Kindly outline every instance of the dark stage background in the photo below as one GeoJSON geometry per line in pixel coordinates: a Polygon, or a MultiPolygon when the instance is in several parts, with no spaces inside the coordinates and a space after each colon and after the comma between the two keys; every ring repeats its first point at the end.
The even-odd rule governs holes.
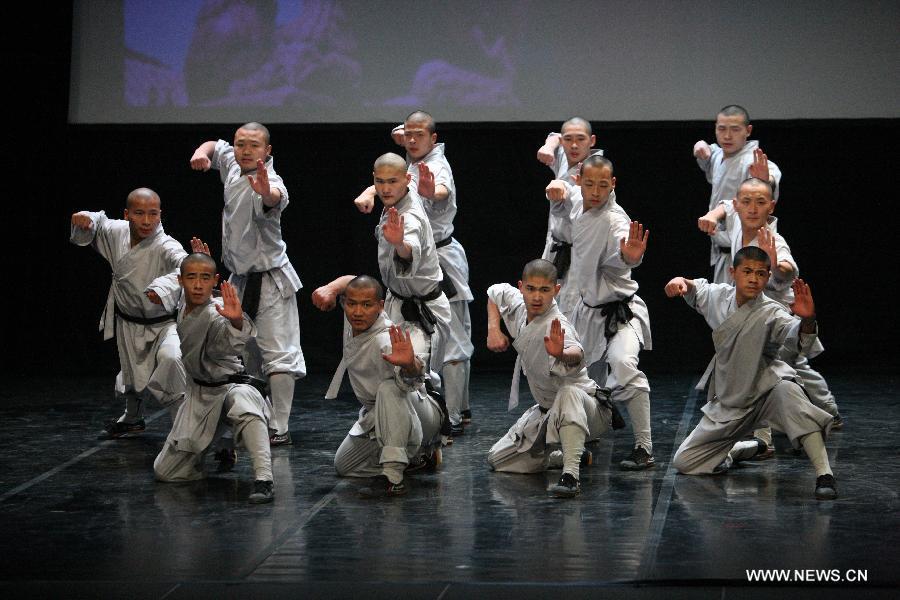
{"type": "MultiPolygon", "coordinates": [[[[71,12],[65,5],[39,21],[20,22],[18,37],[39,41],[4,51],[12,76],[26,88],[28,127],[12,122],[22,152],[16,152],[17,169],[8,183],[7,210],[22,241],[8,246],[9,268],[20,274],[6,284],[22,309],[10,314],[12,341],[5,366],[11,372],[114,373],[118,366],[113,342],[102,342],[97,323],[109,284],[109,268],[92,250],[68,245],[69,214],[84,208],[119,217],[129,190],[145,185],[161,193],[166,231],[186,244],[192,235],[201,236],[219,255],[222,190],[217,174],[191,172],[187,161],[200,142],[221,137],[230,140],[237,123],[190,126],[76,126],[66,124],[71,12]]],[[[754,121],[754,136],[785,173],[776,216],[817,302],[822,338],[828,351],[815,361],[825,374],[836,368],[894,367],[896,277],[893,208],[896,201],[899,120],[754,121]]],[[[654,350],[642,355],[642,365],[652,381],[655,372],[701,371],[712,352],[708,327],[680,300],[667,300],[661,289],[672,275],[709,276],[708,242],[694,224],[706,207],[710,189],[690,154],[696,139],[714,140],[712,122],[717,106],[709,106],[710,120],[693,122],[593,122],[599,143],[616,165],[618,199],[632,217],[650,227],[650,246],[643,265],[634,272],[651,315],[654,350]]],[[[305,286],[299,295],[304,348],[311,371],[330,371],[339,359],[340,315],[319,313],[308,300],[312,290],[342,273],[377,273],[373,229],[378,215],[359,215],[351,201],[370,181],[371,163],[381,152],[396,151],[385,125],[338,124],[330,125],[272,125],[273,155],[292,197],[282,222],[290,257],[305,286]]],[[[535,160],[536,150],[560,121],[540,123],[440,123],[441,114],[435,114],[458,187],[459,208],[455,235],[467,249],[476,299],[472,304],[476,369],[511,368],[512,355],[495,356],[485,350],[485,287],[497,281],[515,282],[523,263],[540,254],[548,210],[542,192],[551,172],[535,160]]]]}

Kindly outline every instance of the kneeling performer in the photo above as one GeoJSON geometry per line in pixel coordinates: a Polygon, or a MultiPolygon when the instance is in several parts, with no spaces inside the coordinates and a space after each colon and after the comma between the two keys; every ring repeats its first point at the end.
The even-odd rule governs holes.
{"type": "Polygon", "coordinates": [[[204,458],[218,436],[231,425],[235,444],[242,443],[250,455],[255,476],[254,490],[248,498],[251,503],[270,503],[274,497],[268,426],[271,416],[269,403],[258,388],[265,389],[263,382],[242,374],[244,367],[240,357],[246,343],[255,333],[255,325],[243,311],[234,287],[226,281],[221,284],[222,300],[212,299],[212,291],[219,279],[216,263],[208,254],[198,253],[187,256],[181,264],[178,280],[184,290],[184,304],[177,315],[177,328],[181,343],[182,358],[189,379],[184,403],[180,408],[162,450],[154,461],[154,471],[158,481],[171,482],[195,480],[205,477],[204,458]]]}
{"type": "MultiPolygon", "coordinates": [[[[337,473],[342,476],[377,478],[375,483],[359,490],[363,497],[404,495],[409,490],[404,481],[404,472],[412,462],[422,459],[435,465],[440,462],[442,412],[437,402],[425,392],[424,380],[428,355],[415,355],[409,332],[391,323],[385,314],[383,289],[375,278],[363,275],[351,280],[344,291],[343,304],[345,319],[342,366],[348,374],[354,393],[362,405],[358,418],[336,452],[334,463],[337,473]]],[[[340,382],[337,378],[325,398],[335,398],[340,382]]]]}
{"type": "Polygon", "coordinates": [[[526,374],[530,390],[536,401],[489,451],[488,462],[494,470],[521,473],[541,472],[548,468],[552,456],[548,445],[561,443],[563,472],[558,482],[547,490],[554,497],[572,497],[580,493],[580,465],[591,462],[584,446],[586,441],[594,440],[609,428],[612,417],[612,408],[607,390],[600,389],[588,375],[584,360],[584,352],[574,328],[560,311],[554,299],[560,289],[555,266],[549,261],[537,258],[526,265],[517,289],[508,284],[495,284],[488,289],[488,349],[499,353],[509,347],[509,339],[500,329],[501,317],[514,340],[512,344],[518,353],[510,398],[510,410],[518,403],[518,385],[520,368],[526,374]]]}

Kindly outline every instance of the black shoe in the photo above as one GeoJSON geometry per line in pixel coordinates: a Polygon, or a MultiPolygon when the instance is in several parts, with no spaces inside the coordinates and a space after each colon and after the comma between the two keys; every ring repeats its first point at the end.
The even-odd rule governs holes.
{"type": "Polygon", "coordinates": [[[830,474],[826,474],[821,476],[817,477],[816,481],[815,494],[816,499],[821,500],[833,500],[837,498],[836,485],[835,478],[830,474]]]}
{"type": "Polygon", "coordinates": [[[451,424],[450,433],[451,437],[458,437],[464,435],[464,427],[462,423],[457,424],[451,424]]]}
{"type": "Polygon", "coordinates": [[[289,431],[282,434],[272,433],[269,438],[270,442],[270,446],[292,445],[292,440],[291,435],[289,431]]]}
{"type": "Polygon", "coordinates": [[[146,427],[145,420],[142,418],[133,423],[122,422],[115,420],[108,421],[105,425],[103,431],[98,435],[98,439],[115,439],[132,436],[145,431],[146,427]]]}
{"type": "Polygon", "coordinates": [[[834,416],[832,420],[831,431],[838,431],[843,429],[844,423],[843,417],[839,414],[834,416]]]}
{"type": "Polygon", "coordinates": [[[756,462],[767,460],[775,456],[775,448],[767,444],[766,442],[759,438],[753,438],[757,441],[758,447],[757,453],[753,456],[745,460],[756,462]]]}
{"type": "Polygon", "coordinates": [[[580,483],[574,476],[569,473],[564,473],[556,484],[549,486],[548,491],[551,496],[558,498],[570,498],[579,494],[581,490],[580,483]]]}
{"type": "Polygon", "coordinates": [[[405,470],[408,473],[424,470],[431,472],[435,471],[442,462],[442,453],[440,448],[436,448],[429,453],[423,454],[413,458],[409,463],[405,470]]]}
{"type": "Polygon", "coordinates": [[[461,416],[463,425],[464,424],[470,424],[472,421],[472,413],[470,409],[466,409],[461,411],[461,416]]]}
{"type": "Polygon", "coordinates": [[[250,503],[259,504],[272,502],[274,499],[274,485],[273,481],[257,480],[254,483],[254,490],[250,495],[248,499],[250,503]]]}
{"type": "Polygon", "coordinates": [[[363,498],[372,498],[400,496],[404,495],[408,492],[408,488],[403,480],[398,484],[391,483],[387,476],[383,475],[379,475],[374,480],[371,485],[363,487],[358,490],[358,494],[363,498]]]}
{"type": "Polygon", "coordinates": [[[234,449],[229,449],[223,448],[215,452],[214,457],[218,464],[216,470],[219,473],[223,473],[232,471],[237,461],[237,451],[234,449]]]}
{"type": "Polygon", "coordinates": [[[726,455],[725,459],[714,468],[712,472],[713,475],[721,475],[727,473],[730,469],[733,466],[734,462],[730,454],[726,455]]]}
{"type": "Polygon", "coordinates": [[[655,459],[642,447],[638,445],[632,452],[628,458],[620,462],[620,468],[627,470],[642,470],[655,466],[655,459]]]}

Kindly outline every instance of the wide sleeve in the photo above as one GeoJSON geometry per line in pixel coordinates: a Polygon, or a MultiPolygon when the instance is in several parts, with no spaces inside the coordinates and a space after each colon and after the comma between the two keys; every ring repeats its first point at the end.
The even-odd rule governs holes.
{"type": "Polygon", "coordinates": [[[498,283],[490,286],[487,291],[488,298],[496,305],[507,329],[514,337],[518,337],[519,333],[519,324],[523,322],[522,315],[524,311],[524,300],[521,293],[518,289],[507,283],[498,283]]]}
{"type": "Polygon", "coordinates": [[[425,231],[422,222],[413,214],[409,212],[404,213],[404,234],[403,241],[410,247],[411,253],[410,259],[406,260],[400,257],[395,248],[391,249],[391,256],[394,263],[395,271],[398,278],[405,279],[411,279],[418,275],[422,257],[422,248],[425,242],[423,239],[425,231]]]}
{"type": "Polygon", "coordinates": [[[211,161],[211,166],[219,171],[220,178],[223,183],[227,182],[231,170],[237,166],[234,154],[234,148],[226,141],[219,139],[216,143],[211,161]]]}

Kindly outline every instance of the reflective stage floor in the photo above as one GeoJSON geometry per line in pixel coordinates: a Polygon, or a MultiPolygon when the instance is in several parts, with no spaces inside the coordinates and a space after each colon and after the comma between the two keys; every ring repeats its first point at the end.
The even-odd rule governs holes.
{"type": "Polygon", "coordinates": [[[701,399],[691,390],[695,375],[651,377],[655,469],[643,472],[622,472],[617,465],[631,449],[630,427],[607,436],[591,447],[595,463],[582,471],[583,494],[571,500],[550,499],[544,491],[560,471],[537,475],[496,474],[485,465],[486,451],[519,415],[505,412],[509,373],[474,374],[471,390],[474,421],[445,453],[439,472],[411,475],[411,493],[398,499],[363,500],[355,493],[362,481],[336,478],[332,464],[334,452],[354,420],[359,404],[346,392],[334,402],[321,399],[328,380],[323,374],[298,382],[291,424],[295,445],[273,449],[276,498],[272,505],[248,505],[253,477],[245,454],[233,472],[190,484],[163,484],[153,481],[152,464],[170,425],[168,414],[151,407],[147,432],[132,440],[96,441],[104,420],[121,412],[111,398],[112,378],[27,379],[6,387],[0,403],[0,556],[2,597],[115,598],[431,598],[760,598],[896,598],[900,575],[900,465],[897,461],[900,415],[896,376],[828,375],[847,425],[826,442],[838,485],[839,500],[821,503],[813,498],[814,472],[806,459],[789,454],[787,439],[776,435],[776,458],[744,465],[719,478],[678,476],[669,465],[675,448],[697,421],[701,399]],[[790,583],[751,583],[748,570],[786,569],[790,583]]]}

